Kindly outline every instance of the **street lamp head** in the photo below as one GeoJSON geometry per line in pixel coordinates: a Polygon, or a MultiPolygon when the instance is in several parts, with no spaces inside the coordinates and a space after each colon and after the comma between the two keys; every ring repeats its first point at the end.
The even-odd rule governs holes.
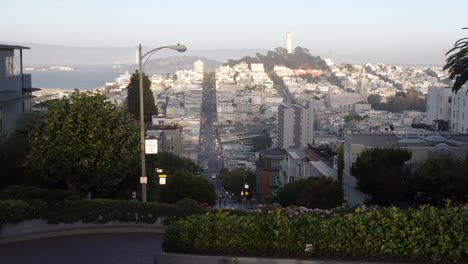
{"type": "Polygon", "coordinates": [[[188,49],[187,48],[185,45],[181,45],[178,43],[177,45],[169,46],[168,48],[175,50],[179,52],[184,52],[188,49]]]}

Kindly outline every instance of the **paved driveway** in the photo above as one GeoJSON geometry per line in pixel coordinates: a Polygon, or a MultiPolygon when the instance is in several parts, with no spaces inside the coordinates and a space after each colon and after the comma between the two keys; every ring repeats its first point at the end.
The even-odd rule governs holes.
{"type": "Polygon", "coordinates": [[[79,235],[51,238],[33,240],[9,244],[0,246],[0,264],[71,264],[75,263],[90,264],[125,264],[129,263],[136,264],[153,264],[156,253],[161,252],[162,238],[160,234],[146,233],[124,233],[120,234],[99,234],[79,235]]]}

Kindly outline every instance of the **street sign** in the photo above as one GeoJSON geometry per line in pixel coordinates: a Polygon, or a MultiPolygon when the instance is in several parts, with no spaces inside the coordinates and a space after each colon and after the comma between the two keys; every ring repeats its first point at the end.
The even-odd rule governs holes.
{"type": "Polygon", "coordinates": [[[146,139],[145,142],[145,153],[148,154],[157,154],[158,152],[158,140],[156,139],[146,139]]]}
{"type": "Polygon", "coordinates": [[[160,185],[164,185],[166,184],[166,180],[167,176],[166,174],[162,174],[158,175],[159,177],[159,183],[160,185]]]}
{"type": "Polygon", "coordinates": [[[147,184],[147,177],[140,177],[140,183],[143,184],[147,184]]]}

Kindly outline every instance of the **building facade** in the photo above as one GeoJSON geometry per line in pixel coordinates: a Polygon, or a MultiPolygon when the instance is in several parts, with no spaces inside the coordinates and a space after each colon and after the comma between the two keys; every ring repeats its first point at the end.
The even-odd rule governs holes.
{"type": "Polygon", "coordinates": [[[31,74],[23,74],[23,51],[29,47],[9,45],[0,45],[0,136],[8,136],[14,131],[23,113],[30,111],[31,107],[32,92],[39,90],[39,89],[31,87],[31,74]]]}

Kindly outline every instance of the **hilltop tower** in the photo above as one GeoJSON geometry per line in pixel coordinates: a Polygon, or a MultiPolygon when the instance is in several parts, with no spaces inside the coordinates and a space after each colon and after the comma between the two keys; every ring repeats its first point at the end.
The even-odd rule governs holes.
{"type": "Polygon", "coordinates": [[[367,102],[368,93],[368,89],[366,81],[366,70],[364,65],[360,75],[360,81],[359,92],[363,99],[367,102]]]}
{"type": "Polygon", "coordinates": [[[286,35],[286,48],[288,53],[292,53],[292,34],[291,32],[287,32],[286,35]]]}

